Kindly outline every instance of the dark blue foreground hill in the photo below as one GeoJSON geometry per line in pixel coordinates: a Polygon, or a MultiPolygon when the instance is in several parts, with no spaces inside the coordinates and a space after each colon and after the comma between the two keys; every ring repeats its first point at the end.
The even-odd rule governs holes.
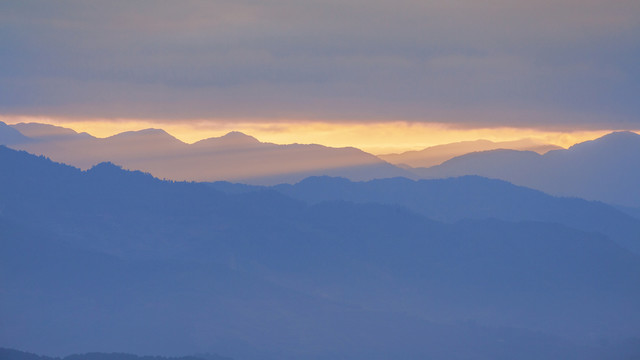
{"type": "Polygon", "coordinates": [[[97,353],[75,354],[62,357],[54,357],[38,355],[13,349],[5,348],[0,348],[0,359],[5,360],[233,360],[233,359],[216,355],[207,354],[196,356],[164,357],[162,356],[139,356],[131,354],[119,353],[97,353]]]}
{"type": "Polygon", "coordinates": [[[106,163],[86,172],[0,147],[0,284],[0,337],[6,346],[55,355],[92,351],[167,354],[220,353],[239,359],[396,359],[616,359],[629,354],[628,338],[640,337],[640,288],[640,258],[599,233],[583,232],[559,224],[478,219],[447,224],[428,219],[417,211],[398,205],[327,201],[310,205],[273,190],[227,194],[205,184],[164,182],[139,172],[127,172],[106,163]]]}

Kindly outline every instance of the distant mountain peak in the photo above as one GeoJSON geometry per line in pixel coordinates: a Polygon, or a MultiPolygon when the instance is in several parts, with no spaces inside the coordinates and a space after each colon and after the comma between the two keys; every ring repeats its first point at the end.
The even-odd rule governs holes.
{"type": "Polygon", "coordinates": [[[122,167],[111,162],[102,162],[100,163],[95,165],[86,172],[105,172],[122,171],[123,169],[122,167]]]}
{"type": "Polygon", "coordinates": [[[165,135],[169,135],[165,130],[156,128],[146,128],[148,129],[143,129],[138,131],[138,133],[145,134],[150,134],[165,135]]]}
{"type": "Polygon", "coordinates": [[[214,137],[201,140],[195,143],[194,145],[203,146],[241,146],[262,144],[259,140],[252,136],[243,133],[238,131],[232,131],[220,137],[214,137]]]}
{"type": "Polygon", "coordinates": [[[253,138],[251,139],[255,138],[251,136],[239,131],[231,131],[226,134],[222,136],[221,137],[221,138],[230,137],[235,137],[248,138],[253,138]]]}
{"type": "Polygon", "coordinates": [[[129,131],[120,133],[107,138],[106,139],[114,140],[127,141],[146,141],[155,142],[159,145],[169,143],[184,144],[183,142],[165,131],[165,130],[153,128],[144,129],[135,131],[129,131]]]}
{"type": "Polygon", "coordinates": [[[43,138],[52,137],[71,136],[78,135],[77,131],[67,128],[48,124],[36,123],[20,123],[10,126],[15,129],[24,135],[33,138],[43,138]]]}
{"type": "Polygon", "coordinates": [[[533,138],[521,138],[523,139],[497,142],[484,139],[469,141],[463,141],[432,146],[421,150],[409,151],[398,154],[393,154],[379,155],[380,158],[393,164],[414,167],[429,167],[441,164],[453,158],[476,152],[487,151],[499,149],[505,149],[525,151],[533,151],[540,154],[546,153],[552,150],[557,150],[562,148],[533,138]]]}
{"type": "Polygon", "coordinates": [[[599,139],[632,139],[637,141],[640,140],[640,134],[630,131],[616,131],[603,136],[599,139]]]}
{"type": "Polygon", "coordinates": [[[569,150],[576,150],[589,148],[612,147],[617,147],[640,146],[640,135],[631,131],[615,131],[596,139],[576,144],[570,147],[569,150]]]}
{"type": "Polygon", "coordinates": [[[0,145],[11,145],[28,142],[31,140],[13,127],[8,125],[3,122],[0,122],[0,145]]]}
{"type": "Polygon", "coordinates": [[[173,137],[165,131],[161,129],[152,128],[148,128],[146,129],[138,130],[123,132],[112,136],[112,138],[118,137],[133,136],[154,136],[173,137]]]}
{"type": "Polygon", "coordinates": [[[238,131],[232,131],[221,137],[219,138],[222,139],[227,139],[237,141],[242,141],[259,142],[259,140],[252,136],[243,133],[238,131]]]}

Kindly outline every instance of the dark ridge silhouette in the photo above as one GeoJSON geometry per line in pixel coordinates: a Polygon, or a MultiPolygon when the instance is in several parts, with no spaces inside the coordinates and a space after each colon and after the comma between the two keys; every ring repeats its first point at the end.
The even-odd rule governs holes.
{"type": "Polygon", "coordinates": [[[141,356],[123,353],[103,353],[95,352],[83,354],[74,354],[62,357],[58,357],[42,356],[13,349],[3,348],[0,347],[0,359],[5,360],[232,360],[234,359],[213,354],[205,354],[194,356],[166,357],[164,356],[141,356]]]}
{"type": "Polygon", "coordinates": [[[4,360],[57,360],[60,358],[54,357],[42,356],[34,354],[13,349],[5,348],[0,347],[0,358],[4,360]]]}
{"type": "Polygon", "coordinates": [[[126,171],[107,163],[86,172],[0,146],[0,235],[0,284],[0,337],[4,345],[47,354],[65,354],[91,351],[160,354],[220,353],[238,359],[426,359],[614,359],[639,355],[632,339],[640,338],[637,325],[640,321],[640,257],[600,234],[572,229],[560,224],[537,221],[512,222],[493,219],[464,220],[449,224],[436,221],[402,205],[361,203],[338,200],[308,204],[269,188],[223,193],[209,184],[162,181],[143,173],[126,171]]]}
{"type": "Polygon", "coordinates": [[[357,180],[403,176],[412,177],[412,173],[394,166],[372,155],[355,148],[332,148],[313,144],[307,145],[298,144],[282,145],[263,143],[252,137],[238,132],[231,132],[221,137],[206,139],[190,145],[182,142],[160,129],[149,129],[126,132],[102,139],[92,137],[86,134],[78,134],[72,130],[44,124],[19,124],[4,128],[22,130],[34,137],[11,140],[10,146],[15,149],[24,150],[37,155],[45,155],[56,161],[87,169],[101,162],[111,162],[132,170],[138,170],[150,173],[157,177],[174,180],[202,181],[231,180],[259,184],[274,184],[284,182],[295,182],[312,175],[327,175],[344,176],[357,180]]]}
{"type": "Polygon", "coordinates": [[[466,175],[475,175],[506,180],[515,184],[534,188],[554,195],[565,196],[573,196],[631,207],[640,207],[640,193],[637,186],[640,180],[640,135],[632,132],[614,132],[598,139],[574,145],[566,150],[555,150],[542,155],[532,152],[509,150],[498,150],[473,153],[454,158],[435,167],[413,170],[423,178],[442,178],[466,175]]]}

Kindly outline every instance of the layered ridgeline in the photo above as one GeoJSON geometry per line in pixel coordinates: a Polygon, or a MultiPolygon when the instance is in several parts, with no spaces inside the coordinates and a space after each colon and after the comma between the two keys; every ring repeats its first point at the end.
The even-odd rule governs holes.
{"type": "Polygon", "coordinates": [[[357,181],[397,177],[432,179],[471,175],[500,179],[558,196],[572,196],[614,204],[640,218],[640,192],[637,185],[640,181],[640,136],[630,132],[613,133],[598,139],[577,144],[568,149],[549,150],[557,147],[529,140],[495,143],[483,140],[442,145],[415,152],[375,156],[354,148],[333,148],[317,145],[279,145],[261,142],[250,136],[235,131],[219,138],[211,138],[192,144],[183,143],[162,130],[152,129],[123,133],[104,139],[93,137],[85,133],[79,134],[72,130],[43,124],[18,124],[9,126],[0,122],[0,143],[82,168],[87,169],[101,162],[109,161],[129,169],[148,172],[157,177],[175,180],[216,181],[220,180],[265,185],[297,182],[309,176],[338,176],[357,181]],[[481,150],[502,148],[531,150],[481,150]],[[420,167],[440,163],[431,167],[420,167]]]}
{"type": "MultiPolygon", "coordinates": [[[[3,345],[55,356],[92,351],[174,355],[213,352],[237,359],[425,359],[623,359],[637,357],[640,316],[640,257],[605,232],[583,231],[556,222],[485,219],[460,213],[437,221],[427,218],[428,209],[376,200],[369,203],[342,200],[306,202],[284,194],[286,190],[244,187],[241,192],[228,183],[224,192],[209,184],[167,182],[106,163],[84,171],[3,147],[0,151],[0,280],[2,284],[0,334],[3,345]]],[[[612,209],[588,202],[608,216],[629,220],[612,209]]],[[[537,196],[523,197],[521,208],[538,208],[537,196]]],[[[562,199],[545,199],[554,206],[563,206],[562,199]]]]}
{"type": "Polygon", "coordinates": [[[632,132],[615,132],[595,140],[577,144],[567,149],[549,151],[543,155],[531,151],[499,150],[472,153],[454,158],[434,167],[412,170],[422,178],[442,178],[465,175],[475,175],[506,180],[515,184],[534,188],[551,194],[563,196],[573,196],[637,208],[640,208],[640,135],[632,132]]]}
{"type": "Polygon", "coordinates": [[[327,175],[347,177],[356,180],[362,180],[400,176],[411,177],[411,173],[390,164],[372,155],[355,148],[334,148],[317,145],[305,145],[301,144],[281,145],[263,143],[252,137],[238,132],[233,132],[218,138],[209,138],[189,145],[158,129],[150,129],[122,133],[106,138],[96,138],[86,133],[77,133],[70,129],[37,123],[9,125],[1,123],[0,128],[0,143],[15,149],[25,150],[33,154],[44,155],[56,161],[87,169],[101,162],[111,162],[129,169],[148,172],[157,177],[175,180],[206,181],[223,180],[262,184],[274,184],[286,182],[295,182],[312,175],[327,175]]]}
{"type": "MultiPolygon", "coordinates": [[[[531,221],[555,223],[588,232],[599,232],[640,255],[640,219],[606,204],[574,198],[555,197],[532,189],[513,185],[504,181],[473,176],[465,176],[457,178],[415,181],[403,178],[381,179],[364,182],[353,182],[343,178],[319,177],[312,177],[295,184],[281,184],[269,188],[286,195],[312,204],[329,201],[346,201],[358,203],[376,203],[400,206],[435,220],[452,223],[467,219],[497,219],[509,221],[531,221]]],[[[232,193],[255,191],[268,188],[221,182],[216,182],[211,185],[221,191],[232,193]]]]}
{"type": "Polygon", "coordinates": [[[559,146],[548,144],[532,139],[524,139],[513,141],[496,142],[480,139],[482,140],[466,141],[433,146],[417,151],[409,151],[398,154],[392,154],[378,155],[378,157],[393,164],[405,167],[431,167],[442,163],[455,157],[474,152],[502,149],[507,149],[525,151],[532,151],[543,154],[549,151],[561,149],[559,146]]]}

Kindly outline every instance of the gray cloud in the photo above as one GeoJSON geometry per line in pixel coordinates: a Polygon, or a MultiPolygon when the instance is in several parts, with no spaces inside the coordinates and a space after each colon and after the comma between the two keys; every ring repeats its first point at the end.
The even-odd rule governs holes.
{"type": "Polygon", "coordinates": [[[567,0],[545,1],[468,0],[450,1],[376,0],[310,1],[60,1],[26,1],[0,3],[0,113],[11,114],[95,117],[134,117],[174,119],[230,117],[292,118],[334,120],[383,120],[448,121],[470,126],[500,125],[599,128],[638,128],[640,124],[640,69],[640,2],[623,0],[567,0]]]}

